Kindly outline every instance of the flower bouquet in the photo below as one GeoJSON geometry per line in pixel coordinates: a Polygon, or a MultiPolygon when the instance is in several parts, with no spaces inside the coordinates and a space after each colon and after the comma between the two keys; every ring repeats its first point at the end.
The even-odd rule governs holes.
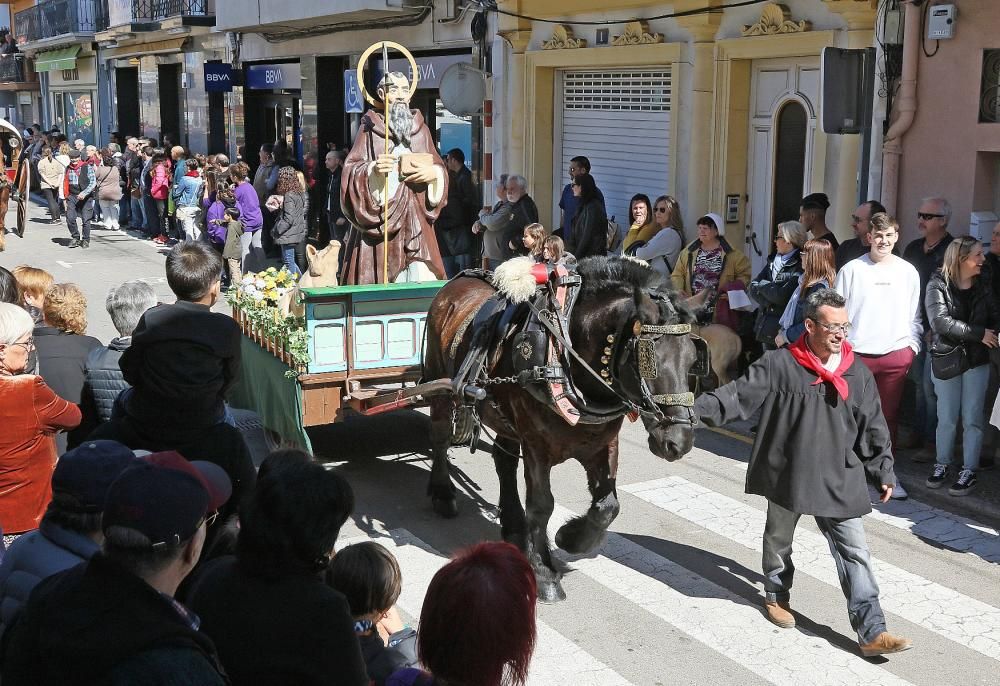
{"type": "Polygon", "coordinates": [[[303,371],[309,360],[309,339],[304,319],[283,313],[279,306],[279,300],[296,287],[297,276],[282,268],[270,267],[262,272],[246,274],[226,291],[226,300],[232,306],[234,317],[245,334],[291,367],[287,375],[294,376],[303,371]]]}

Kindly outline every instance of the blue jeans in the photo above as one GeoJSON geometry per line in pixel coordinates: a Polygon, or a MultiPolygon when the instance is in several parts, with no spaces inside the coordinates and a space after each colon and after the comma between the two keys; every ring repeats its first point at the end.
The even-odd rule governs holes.
{"type": "Polygon", "coordinates": [[[978,469],[984,432],[984,408],[986,392],[989,381],[990,368],[989,364],[983,364],[949,380],[932,379],[937,395],[938,423],[936,433],[936,462],[941,465],[948,465],[952,464],[958,420],[960,415],[963,427],[963,469],[974,470],[978,469]]]}
{"type": "Polygon", "coordinates": [[[938,423],[937,404],[937,397],[932,379],[931,366],[926,344],[915,357],[911,367],[912,378],[915,383],[915,416],[913,421],[914,431],[922,440],[923,444],[929,444],[935,441],[936,428],[938,423]]]}
{"type": "Polygon", "coordinates": [[[452,278],[460,272],[471,267],[472,263],[471,255],[467,254],[456,255],[442,256],[442,260],[448,279],[452,278]]]}
{"type": "Polygon", "coordinates": [[[280,246],[283,263],[289,273],[295,274],[301,276],[301,272],[295,260],[295,244],[282,244],[280,246]]]}
{"type": "Polygon", "coordinates": [[[130,225],[135,228],[144,228],[147,224],[145,214],[145,209],[141,198],[130,197],[130,225]]]}
{"type": "MultiPolygon", "coordinates": [[[[861,644],[869,643],[886,629],[884,615],[879,602],[879,588],[873,572],[861,518],[838,519],[815,516],[816,524],[827,540],[836,565],[842,590],[848,602],[848,613],[852,627],[856,631],[861,644]]],[[[789,601],[795,566],[791,559],[793,534],[800,516],[769,501],[763,543],[762,565],[765,578],[765,598],[768,602],[789,601]]]]}

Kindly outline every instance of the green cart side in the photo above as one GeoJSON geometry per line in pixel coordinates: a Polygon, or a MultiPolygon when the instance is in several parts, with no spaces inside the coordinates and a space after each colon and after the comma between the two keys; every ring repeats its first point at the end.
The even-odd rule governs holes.
{"type": "MultiPolygon", "coordinates": [[[[348,409],[371,414],[412,404],[416,394],[409,389],[395,392],[393,398],[386,398],[384,385],[414,383],[420,380],[422,348],[427,312],[434,297],[446,281],[302,289],[311,361],[293,377],[286,375],[292,368],[291,359],[278,343],[253,330],[237,309],[233,315],[243,330],[241,376],[229,395],[230,404],[236,408],[254,410],[259,414],[271,440],[312,450],[305,428],[340,421],[348,409]]],[[[444,393],[448,384],[437,382],[426,389],[444,393]]]]}

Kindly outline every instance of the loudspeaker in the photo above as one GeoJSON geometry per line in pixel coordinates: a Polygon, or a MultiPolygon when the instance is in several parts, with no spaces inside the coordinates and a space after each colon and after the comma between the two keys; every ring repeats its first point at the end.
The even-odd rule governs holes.
{"type": "Polygon", "coordinates": [[[873,89],[875,52],[874,48],[856,49],[845,49],[828,47],[823,50],[822,58],[821,79],[822,99],[821,103],[823,132],[830,134],[858,134],[870,126],[871,100],[873,89]]]}

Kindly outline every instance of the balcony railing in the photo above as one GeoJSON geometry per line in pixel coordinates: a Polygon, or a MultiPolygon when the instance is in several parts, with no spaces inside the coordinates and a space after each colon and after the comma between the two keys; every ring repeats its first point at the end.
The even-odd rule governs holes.
{"type": "Polygon", "coordinates": [[[14,15],[15,32],[19,44],[30,43],[67,34],[92,34],[107,27],[106,6],[104,0],[47,0],[14,15]]]}
{"type": "Polygon", "coordinates": [[[214,26],[215,0],[108,0],[109,12],[108,28],[129,25],[135,30],[149,30],[157,28],[160,21],[173,18],[181,18],[186,23],[214,26]]]}
{"type": "Polygon", "coordinates": [[[21,83],[29,81],[34,81],[36,79],[32,65],[32,61],[21,54],[5,54],[0,56],[0,83],[21,83]]]}

